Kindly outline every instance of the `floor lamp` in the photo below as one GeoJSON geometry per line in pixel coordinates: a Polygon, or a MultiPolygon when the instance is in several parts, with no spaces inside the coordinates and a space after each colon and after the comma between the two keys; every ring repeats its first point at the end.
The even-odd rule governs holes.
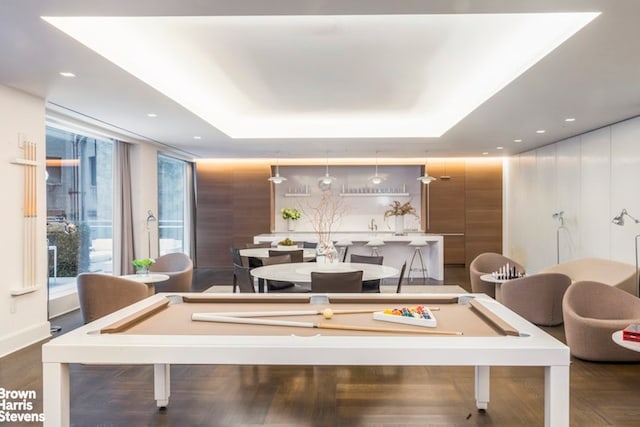
{"type": "Polygon", "coordinates": [[[146,219],[146,225],[148,237],[148,257],[151,258],[151,223],[157,222],[157,218],[156,218],[151,210],[148,210],[148,215],[146,219]]]}
{"type": "MultiPolygon", "coordinates": [[[[636,296],[640,296],[640,286],[638,270],[638,239],[640,236],[640,234],[635,236],[635,278],[636,296]]],[[[612,223],[620,226],[624,226],[624,217],[627,216],[636,223],[640,223],[640,220],[637,219],[629,214],[626,209],[622,209],[622,210],[618,216],[616,216],[612,219],[612,223]]]]}
{"type": "Polygon", "coordinates": [[[557,264],[561,263],[560,262],[560,233],[562,229],[566,230],[566,229],[563,216],[564,212],[565,211],[560,211],[553,214],[552,213],[552,218],[555,219],[559,220],[560,224],[557,229],[556,232],[556,244],[557,260],[557,264]]]}

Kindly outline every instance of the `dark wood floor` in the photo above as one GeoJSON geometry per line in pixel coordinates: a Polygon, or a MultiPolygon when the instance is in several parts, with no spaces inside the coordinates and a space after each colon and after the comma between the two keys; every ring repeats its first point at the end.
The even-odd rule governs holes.
{"type": "MultiPolygon", "coordinates": [[[[99,366],[71,365],[72,424],[76,426],[398,426],[543,426],[543,368],[494,367],[491,371],[491,400],[488,411],[482,415],[475,408],[473,393],[473,369],[464,367],[402,367],[244,366],[172,366],[172,398],[166,411],[158,411],[153,400],[152,368],[148,366],[99,366]]],[[[571,369],[571,426],[640,426],[640,365],[589,363],[575,359],[571,369]]],[[[32,412],[41,412],[41,372],[40,345],[35,345],[0,359],[0,387],[13,390],[36,390],[39,398],[32,412]]],[[[223,283],[227,276],[208,271],[199,271],[194,282],[194,290],[204,290],[214,283],[223,283]]],[[[464,269],[447,268],[444,282],[469,287],[464,269]]],[[[79,323],[78,313],[73,313],[56,319],[53,323],[61,325],[64,333],[79,323]]],[[[560,340],[565,340],[562,327],[544,328],[560,340]]]]}

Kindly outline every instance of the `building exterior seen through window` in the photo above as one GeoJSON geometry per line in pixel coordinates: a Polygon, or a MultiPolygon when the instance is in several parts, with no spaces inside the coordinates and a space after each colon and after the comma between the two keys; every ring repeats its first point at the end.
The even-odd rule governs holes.
{"type": "Polygon", "coordinates": [[[78,273],[90,271],[112,273],[113,237],[112,221],[113,181],[113,141],[82,135],[52,127],[46,127],[46,194],[49,282],[50,288],[74,281],[78,273]]]}

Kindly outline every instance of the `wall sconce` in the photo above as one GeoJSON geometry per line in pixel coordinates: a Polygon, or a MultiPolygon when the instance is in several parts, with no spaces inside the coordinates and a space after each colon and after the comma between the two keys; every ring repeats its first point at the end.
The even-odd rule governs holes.
{"type": "Polygon", "coordinates": [[[146,220],[146,226],[148,237],[148,257],[151,258],[151,223],[153,223],[157,222],[157,218],[156,218],[151,210],[148,210],[148,214],[146,220]]]}
{"type": "MultiPolygon", "coordinates": [[[[640,238],[640,234],[635,236],[635,283],[636,287],[635,291],[635,295],[638,296],[640,291],[640,286],[638,270],[638,239],[640,238]]],[[[640,223],[640,221],[628,213],[626,209],[622,209],[619,215],[615,216],[612,220],[613,224],[621,226],[624,226],[624,217],[627,216],[631,219],[636,223],[640,223]]]]}
{"type": "Polygon", "coordinates": [[[565,221],[563,215],[564,215],[564,211],[560,211],[552,214],[552,218],[557,220],[559,221],[559,225],[556,231],[556,244],[557,260],[557,264],[561,263],[560,262],[560,233],[562,229],[567,230],[565,226],[565,221]]]}

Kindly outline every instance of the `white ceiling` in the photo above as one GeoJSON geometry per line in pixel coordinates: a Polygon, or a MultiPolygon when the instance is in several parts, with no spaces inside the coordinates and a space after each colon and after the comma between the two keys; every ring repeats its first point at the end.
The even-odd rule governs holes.
{"type": "Polygon", "coordinates": [[[640,0],[535,0],[398,2],[394,0],[278,1],[130,1],[12,0],[1,3],[0,22],[0,82],[46,99],[51,110],[111,126],[119,132],[174,147],[195,157],[237,158],[355,157],[425,157],[498,155],[522,152],[640,114],[640,0]],[[522,14],[511,20],[506,14],[487,21],[490,13],[602,12],[572,36],[551,36],[552,21],[529,23],[522,14]],[[143,19],[95,19],[91,22],[92,46],[120,66],[114,64],[40,18],[41,16],[156,17],[143,19]],[[530,47],[523,49],[518,36],[527,26],[559,45],[546,56],[530,47]],[[463,47],[435,30],[446,15],[458,18],[457,25],[465,28],[458,36],[474,43],[463,47]],[[415,119],[440,115],[454,100],[463,105],[443,128],[427,134],[427,121],[415,119]],[[166,56],[170,47],[183,53],[207,51],[226,72],[222,73],[208,62],[166,56]],[[310,117],[333,118],[307,137],[299,130],[310,127],[296,125],[310,117]],[[469,65],[473,57],[484,59],[502,52],[493,73],[480,63],[469,65]],[[444,59],[446,65],[424,84],[423,69],[432,70],[434,58],[444,59]],[[479,14],[489,25],[470,33],[469,14],[479,14]],[[357,23],[367,22],[365,30],[354,35],[344,16],[357,23]],[[143,74],[123,58],[145,65],[154,64],[152,73],[143,74]],[[533,56],[518,63],[513,53],[524,50],[533,56]],[[513,63],[521,64],[512,76],[500,74],[513,63]],[[105,21],[129,22],[127,26],[102,26],[105,21]],[[479,82],[484,94],[473,94],[473,82],[479,82]],[[75,78],[60,77],[61,70],[74,72],[75,78]],[[130,32],[146,34],[145,45],[130,32]],[[429,104],[432,111],[415,109],[419,103],[429,104]],[[364,124],[365,134],[354,128],[355,123],[364,124]],[[185,100],[188,92],[193,91],[196,101],[185,100]],[[169,75],[178,69],[186,79],[169,75]],[[213,86],[222,79],[234,85],[213,86]],[[203,90],[191,91],[188,82],[203,90]],[[166,20],[174,26],[157,26],[166,20]],[[168,91],[165,82],[175,84],[168,91]]]}

